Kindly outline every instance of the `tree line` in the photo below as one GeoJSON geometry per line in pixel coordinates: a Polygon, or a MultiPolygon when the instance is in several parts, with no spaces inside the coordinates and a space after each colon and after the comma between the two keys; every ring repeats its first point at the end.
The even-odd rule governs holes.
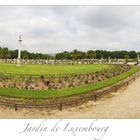
{"type": "MultiPolygon", "coordinates": [[[[54,59],[54,57],[50,55],[46,54],[38,53],[31,53],[25,50],[24,50],[22,51],[21,52],[21,58],[24,59],[54,59]]],[[[14,59],[18,57],[18,50],[9,50],[9,49],[5,47],[5,48],[0,47],[0,59],[14,59]]]]}
{"type": "MultiPolygon", "coordinates": [[[[21,51],[21,58],[24,59],[49,59],[66,60],[70,60],[87,59],[108,59],[109,56],[112,59],[133,59],[137,58],[137,56],[138,52],[140,56],[140,52],[132,51],[124,51],[126,50],[118,51],[112,51],[102,50],[98,50],[92,51],[94,50],[88,50],[87,52],[79,51],[76,49],[70,52],[66,51],[59,53],[58,53],[54,56],[49,55],[46,53],[47,54],[37,53],[31,53],[25,50],[23,51],[21,51]]],[[[4,47],[5,48],[0,47],[0,59],[13,59],[17,58],[18,54],[18,50],[9,50],[8,48],[4,47]]]]}
{"type": "Polygon", "coordinates": [[[86,52],[78,51],[79,50],[75,50],[70,52],[66,51],[59,53],[57,53],[55,57],[57,59],[76,59],[74,60],[81,59],[108,59],[109,56],[112,59],[133,59],[137,58],[137,55],[140,54],[140,52],[132,51],[124,51],[126,50],[118,51],[114,51],[98,50],[94,50],[96,51],[90,50],[86,52]]]}

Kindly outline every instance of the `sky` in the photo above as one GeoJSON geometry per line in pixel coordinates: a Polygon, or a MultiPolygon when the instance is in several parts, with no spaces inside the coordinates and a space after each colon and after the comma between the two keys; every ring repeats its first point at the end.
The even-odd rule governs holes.
{"type": "Polygon", "coordinates": [[[75,49],[82,51],[93,50],[108,50],[112,51],[117,50],[125,50],[132,51],[130,50],[140,51],[140,6],[0,6],[0,47],[7,47],[12,50],[18,48],[18,37],[21,33],[23,39],[22,44],[22,50],[26,50],[31,52],[50,53],[56,53],[64,51],[71,51],[75,49]]]}

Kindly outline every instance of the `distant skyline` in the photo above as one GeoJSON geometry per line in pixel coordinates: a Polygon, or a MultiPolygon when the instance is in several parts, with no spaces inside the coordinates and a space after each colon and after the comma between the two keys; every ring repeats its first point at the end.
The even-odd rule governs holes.
{"type": "Polygon", "coordinates": [[[140,6],[0,6],[0,46],[8,48],[14,50],[18,48],[18,37],[21,33],[23,38],[22,46],[22,50],[26,50],[31,52],[50,53],[55,53],[63,51],[71,51],[77,49],[81,51],[94,50],[111,50],[109,51],[118,50],[125,50],[132,51],[130,50],[140,51],[140,6]]]}

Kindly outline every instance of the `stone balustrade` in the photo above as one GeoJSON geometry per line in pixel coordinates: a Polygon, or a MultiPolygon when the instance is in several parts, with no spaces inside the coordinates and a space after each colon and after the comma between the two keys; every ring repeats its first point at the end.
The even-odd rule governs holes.
{"type": "MultiPolygon", "coordinates": [[[[101,59],[103,60],[99,59],[91,59],[93,60],[88,59],[84,59],[75,61],[71,60],[45,60],[39,59],[41,60],[29,59],[24,60],[26,59],[21,59],[21,64],[98,64],[107,63],[111,64],[111,63],[115,64],[116,63],[120,64],[125,62],[125,60],[123,59],[118,60],[114,59],[111,59],[109,63],[107,60],[108,59],[101,59]]],[[[6,63],[15,64],[17,63],[17,59],[0,59],[0,63],[6,63]]]]}

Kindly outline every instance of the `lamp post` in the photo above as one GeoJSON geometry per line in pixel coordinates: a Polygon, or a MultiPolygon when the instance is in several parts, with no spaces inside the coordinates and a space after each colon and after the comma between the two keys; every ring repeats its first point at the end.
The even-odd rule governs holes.
{"type": "Polygon", "coordinates": [[[20,66],[21,64],[21,41],[22,43],[21,35],[19,35],[18,44],[18,55],[17,62],[17,66],[20,66]]]}

